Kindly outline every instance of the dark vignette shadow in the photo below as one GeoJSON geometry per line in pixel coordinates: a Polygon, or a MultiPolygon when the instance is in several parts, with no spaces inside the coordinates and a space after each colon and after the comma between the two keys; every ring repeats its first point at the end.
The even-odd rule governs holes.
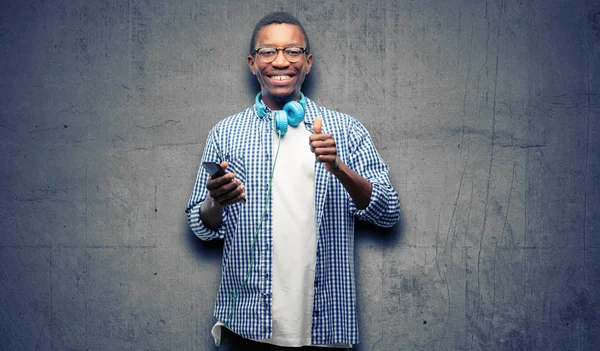
{"type": "Polygon", "coordinates": [[[198,238],[192,231],[188,225],[187,229],[186,238],[187,243],[193,252],[199,262],[206,261],[212,261],[210,262],[220,261],[222,254],[223,247],[224,243],[222,239],[214,239],[209,241],[205,241],[198,238]]]}
{"type": "Polygon", "coordinates": [[[404,223],[401,212],[401,218],[395,225],[389,228],[385,228],[379,227],[371,223],[359,220],[355,220],[355,243],[358,245],[374,245],[382,249],[388,249],[393,247],[400,243],[404,234],[404,223]]]}
{"type": "MultiPolygon", "coordinates": [[[[403,213],[402,212],[399,220],[392,228],[382,228],[368,222],[355,220],[355,276],[358,277],[358,271],[364,258],[357,254],[357,248],[360,246],[373,246],[382,251],[386,251],[394,248],[401,243],[405,232],[403,213]]],[[[364,329],[364,323],[362,319],[364,308],[363,297],[357,293],[357,321],[359,329],[359,338],[363,335],[364,329]]],[[[364,342],[354,346],[351,350],[356,351],[371,350],[378,342],[377,340],[373,345],[368,345],[364,342]]],[[[378,289],[378,286],[374,286],[373,289],[378,289]]],[[[357,281],[357,291],[359,283],[361,282],[357,281]]],[[[399,207],[402,209],[402,205],[399,207]]]]}
{"type": "MultiPolygon", "coordinates": [[[[224,241],[220,239],[215,239],[208,241],[201,240],[192,231],[186,221],[184,232],[185,232],[185,243],[194,257],[198,269],[204,269],[208,265],[212,266],[216,265],[220,265],[224,241]]],[[[212,312],[205,315],[197,315],[197,323],[202,326],[206,326],[210,329],[215,322],[212,312]]],[[[215,346],[211,336],[209,339],[205,340],[201,346],[202,350],[218,351],[218,347],[215,346]]],[[[210,292],[216,295],[216,290],[210,292]]]]}

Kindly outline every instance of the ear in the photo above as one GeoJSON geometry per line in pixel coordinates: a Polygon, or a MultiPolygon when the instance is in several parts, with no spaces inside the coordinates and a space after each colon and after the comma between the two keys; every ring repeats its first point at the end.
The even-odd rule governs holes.
{"type": "Polygon", "coordinates": [[[312,66],[312,54],[309,53],[307,56],[306,61],[306,73],[307,75],[310,71],[312,66]]]}
{"type": "Polygon", "coordinates": [[[255,61],[253,56],[251,55],[249,56],[248,57],[248,65],[253,75],[256,75],[255,66],[255,61]]]}

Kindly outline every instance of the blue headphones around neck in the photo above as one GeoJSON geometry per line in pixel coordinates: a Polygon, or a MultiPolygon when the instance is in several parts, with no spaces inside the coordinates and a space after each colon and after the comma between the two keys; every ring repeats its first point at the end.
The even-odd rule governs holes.
{"type": "MultiPolygon", "coordinates": [[[[296,128],[304,119],[306,107],[306,97],[300,92],[300,101],[290,101],[285,104],[282,110],[274,111],[273,117],[275,124],[275,130],[279,135],[280,137],[284,136],[288,129],[288,124],[296,128]]],[[[264,118],[266,115],[266,106],[261,102],[262,92],[260,92],[256,95],[255,102],[255,107],[257,114],[260,118],[264,118]]]]}

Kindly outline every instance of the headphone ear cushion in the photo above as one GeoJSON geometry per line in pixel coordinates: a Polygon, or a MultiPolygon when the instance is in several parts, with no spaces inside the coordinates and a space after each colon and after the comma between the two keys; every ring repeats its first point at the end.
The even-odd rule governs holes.
{"type": "Polygon", "coordinates": [[[284,105],[283,110],[287,114],[287,118],[290,126],[297,127],[304,118],[304,108],[299,102],[295,101],[290,101],[284,105]]]}
{"type": "Polygon", "coordinates": [[[274,117],[273,115],[275,125],[275,129],[277,133],[281,136],[285,135],[288,129],[288,116],[285,111],[278,110],[280,111],[274,111],[274,117]]]}

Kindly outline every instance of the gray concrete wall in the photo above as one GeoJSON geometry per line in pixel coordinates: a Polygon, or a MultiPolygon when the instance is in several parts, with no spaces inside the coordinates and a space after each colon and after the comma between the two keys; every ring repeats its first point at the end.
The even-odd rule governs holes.
{"type": "Polygon", "coordinates": [[[315,65],[304,91],[320,104],[354,115],[368,128],[381,155],[390,164],[392,181],[400,195],[404,219],[393,230],[382,230],[361,223],[357,234],[356,261],[361,339],[357,350],[599,350],[600,232],[600,4],[594,1],[444,0],[420,1],[170,1],[3,1],[0,16],[0,350],[214,350],[210,334],[213,304],[220,275],[220,243],[202,243],[188,229],[183,210],[189,197],[207,132],[217,121],[250,105],[257,89],[246,67],[246,52],[253,24],[268,11],[284,8],[299,17],[311,38],[315,65]]]}

